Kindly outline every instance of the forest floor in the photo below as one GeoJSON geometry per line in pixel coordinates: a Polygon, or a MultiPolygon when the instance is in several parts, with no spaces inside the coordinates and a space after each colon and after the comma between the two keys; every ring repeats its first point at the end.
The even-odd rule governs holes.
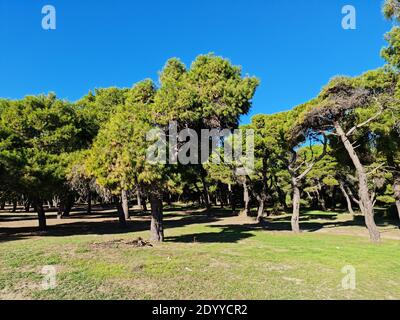
{"type": "Polygon", "coordinates": [[[49,230],[44,233],[36,232],[36,214],[20,212],[14,213],[0,212],[0,299],[344,299],[400,299],[400,233],[398,221],[377,220],[383,241],[378,244],[371,243],[361,217],[354,218],[346,214],[333,215],[316,212],[306,212],[302,215],[301,228],[305,231],[298,235],[290,233],[290,215],[269,217],[261,226],[251,218],[233,215],[229,211],[214,209],[212,218],[207,217],[202,210],[173,208],[165,211],[165,243],[148,246],[146,241],[141,247],[134,239],[149,239],[149,216],[136,214],[130,220],[126,229],[119,229],[114,210],[95,209],[92,214],[86,215],[81,211],[73,212],[70,218],[57,220],[54,212],[48,214],[49,230]],[[55,288],[46,290],[42,286],[45,276],[46,266],[53,266],[55,274],[55,288]],[[346,275],[341,269],[355,269],[355,290],[343,288],[342,281],[346,275]]]}

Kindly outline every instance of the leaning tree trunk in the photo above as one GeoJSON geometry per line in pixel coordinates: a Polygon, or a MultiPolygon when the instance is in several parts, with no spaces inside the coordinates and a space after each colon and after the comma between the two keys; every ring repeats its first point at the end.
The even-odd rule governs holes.
{"type": "Polygon", "coordinates": [[[121,195],[121,199],[122,209],[124,214],[125,220],[129,220],[130,219],[129,210],[128,198],[127,194],[127,190],[122,190],[121,195]]]}
{"type": "Polygon", "coordinates": [[[39,230],[43,231],[47,229],[46,220],[45,211],[43,207],[43,202],[40,200],[34,200],[34,207],[38,215],[39,230]]]}
{"type": "Polygon", "coordinates": [[[295,233],[299,233],[300,231],[299,221],[300,217],[300,190],[298,186],[297,180],[294,176],[293,178],[292,176],[293,200],[292,198],[293,206],[293,210],[291,220],[291,227],[293,232],[295,233]]]}
{"type": "Polygon", "coordinates": [[[357,174],[359,182],[359,202],[360,208],[365,218],[365,222],[368,229],[371,240],[376,242],[380,240],[380,234],[374,220],[374,213],[373,202],[370,196],[369,191],[368,184],[367,175],[363,166],[352,144],[343,130],[339,123],[335,122],[335,128],[337,133],[340,137],[356,169],[357,174]]]}
{"type": "Polygon", "coordinates": [[[152,241],[161,242],[164,240],[163,221],[163,214],[162,201],[159,196],[155,195],[151,195],[151,213],[152,215],[150,232],[151,230],[151,239],[152,241]]]}
{"type": "Polygon", "coordinates": [[[340,182],[340,189],[343,195],[346,200],[347,205],[349,213],[354,216],[354,212],[352,206],[351,200],[349,196],[346,191],[342,182],[340,182]]]}

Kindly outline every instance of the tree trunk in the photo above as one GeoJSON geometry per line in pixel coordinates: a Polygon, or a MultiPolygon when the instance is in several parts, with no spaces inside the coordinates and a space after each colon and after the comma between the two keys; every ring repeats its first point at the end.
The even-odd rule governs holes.
{"type": "Polygon", "coordinates": [[[300,231],[299,221],[300,217],[300,190],[297,183],[297,179],[294,177],[292,178],[293,196],[293,200],[292,198],[293,205],[293,209],[291,221],[291,227],[293,232],[295,233],[299,233],[300,231]]]}
{"type": "Polygon", "coordinates": [[[161,242],[164,240],[163,221],[163,215],[162,200],[156,195],[152,195],[150,200],[151,202],[151,212],[152,216],[151,223],[151,239],[152,241],[161,242]]]}
{"type": "Polygon", "coordinates": [[[198,198],[199,206],[201,206],[204,202],[203,203],[204,194],[205,193],[201,192],[196,182],[195,181],[194,185],[197,193],[199,197],[198,198]]]}
{"type": "Polygon", "coordinates": [[[348,210],[350,214],[354,216],[354,212],[352,206],[351,200],[349,196],[346,191],[342,182],[340,182],[340,189],[342,193],[346,200],[348,210]]]}
{"type": "Polygon", "coordinates": [[[17,199],[13,199],[12,204],[12,212],[16,212],[17,206],[17,199]]]}
{"type": "Polygon", "coordinates": [[[337,187],[335,186],[333,186],[332,191],[332,195],[330,207],[331,209],[336,210],[336,201],[337,187]]]}
{"type": "Polygon", "coordinates": [[[167,192],[166,194],[167,202],[168,206],[172,206],[172,198],[170,192],[167,192]]]}
{"type": "Polygon", "coordinates": [[[282,191],[278,186],[277,189],[278,193],[279,201],[280,202],[282,206],[284,211],[287,212],[289,212],[289,210],[288,206],[286,202],[286,193],[282,191]]]}
{"type": "Polygon", "coordinates": [[[264,207],[265,199],[264,201],[263,197],[258,197],[258,203],[259,203],[257,215],[257,221],[260,222],[261,222],[263,217],[264,211],[264,207]]]}
{"type": "Polygon", "coordinates": [[[327,211],[325,200],[322,194],[319,190],[323,191],[322,190],[320,186],[317,186],[320,188],[316,190],[317,197],[318,203],[318,208],[319,206],[322,211],[327,211]]]}
{"type": "Polygon", "coordinates": [[[147,212],[147,202],[145,197],[143,198],[142,199],[142,203],[143,211],[146,212],[147,212]]]}
{"type": "Polygon", "coordinates": [[[250,216],[251,212],[250,204],[250,200],[249,189],[247,184],[247,180],[246,177],[243,181],[243,187],[244,191],[243,195],[244,205],[244,213],[246,216],[250,216]]]}
{"type": "Polygon", "coordinates": [[[207,183],[205,177],[206,179],[206,172],[204,168],[202,166],[201,168],[201,172],[200,174],[201,180],[203,187],[204,200],[206,207],[208,217],[209,216],[211,215],[211,208],[210,197],[207,183]]]}
{"type": "Polygon", "coordinates": [[[123,212],[124,214],[125,220],[129,220],[130,219],[129,210],[128,199],[127,190],[122,190],[121,195],[121,199],[123,212]]]}
{"type": "Polygon", "coordinates": [[[5,201],[1,201],[0,205],[0,209],[3,210],[5,209],[5,201]]]}
{"type": "Polygon", "coordinates": [[[34,206],[36,211],[38,215],[39,230],[43,231],[47,229],[46,220],[45,211],[43,207],[43,202],[40,200],[35,200],[34,202],[34,206]]]}
{"type": "Polygon", "coordinates": [[[118,201],[117,205],[117,209],[118,213],[119,223],[120,227],[124,228],[128,225],[127,224],[123,208],[122,202],[120,201],[118,201]]]}
{"type": "Polygon", "coordinates": [[[142,207],[141,198],[140,188],[138,185],[136,191],[137,200],[137,204],[140,209],[142,207]]]}
{"type": "Polygon", "coordinates": [[[394,195],[394,196],[396,200],[396,206],[399,217],[400,220],[400,176],[397,176],[400,174],[396,173],[398,174],[395,174],[395,181],[393,185],[394,195]]]}
{"type": "Polygon", "coordinates": [[[87,203],[87,214],[91,214],[92,208],[92,195],[90,191],[88,192],[87,203]]]}
{"type": "Polygon", "coordinates": [[[365,222],[368,229],[371,240],[376,242],[380,240],[380,234],[374,220],[374,213],[373,202],[371,198],[369,193],[367,175],[363,166],[351,143],[339,123],[335,122],[335,128],[337,133],[340,137],[356,169],[357,174],[359,182],[359,196],[360,208],[363,213],[365,218],[365,222]]]}
{"type": "Polygon", "coordinates": [[[229,203],[231,206],[232,212],[235,212],[236,211],[236,207],[234,195],[232,189],[232,185],[230,184],[228,184],[229,198],[229,203]]]}
{"type": "Polygon", "coordinates": [[[65,209],[65,199],[61,198],[58,205],[57,215],[57,219],[61,219],[64,211],[65,209]]]}
{"type": "Polygon", "coordinates": [[[62,217],[69,217],[70,215],[71,210],[74,204],[74,200],[75,200],[74,196],[70,194],[68,194],[66,198],[64,209],[62,213],[62,217]]]}
{"type": "Polygon", "coordinates": [[[55,209],[58,205],[58,201],[56,197],[53,197],[52,201],[52,205],[55,209]]]}
{"type": "Polygon", "coordinates": [[[395,202],[397,210],[399,218],[400,220],[400,200],[396,200],[396,204],[395,202]]]}

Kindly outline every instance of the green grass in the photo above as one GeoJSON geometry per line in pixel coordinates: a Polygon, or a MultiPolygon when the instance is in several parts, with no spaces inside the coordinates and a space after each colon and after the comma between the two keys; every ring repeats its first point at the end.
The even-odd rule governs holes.
{"type": "Polygon", "coordinates": [[[301,212],[301,215],[308,216],[326,217],[335,217],[337,216],[337,212],[332,212],[317,210],[310,210],[312,211],[307,211],[301,212]]]}
{"type": "Polygon", "coordinates": [[[3,241],[0,245],[0,298],[67,299],[400,299],[400,241],[386,240],[379,244],[373,244],[363,237],[318,233],[304,233],[299,235],[278,231],[274,232],[254,229],[239,225],[207,224],[200,223],[165,229],[166,243],[150,247],[136,248],[125,246],[117,248],[94,248],[91,243],[119,239],[148,237],[148,231],[109,235],[80,235],[64,237],[49,236],[18,240],[3,241]],[[43,291],[40,285],[42,280],[41,268],[45,265],[54,265],[57,269],[57,288],[43,291]],[[340,271],[344,265],[353,265],[356,270],[356,290],[345,290],[340,286],[344,274],[340,271]]]}

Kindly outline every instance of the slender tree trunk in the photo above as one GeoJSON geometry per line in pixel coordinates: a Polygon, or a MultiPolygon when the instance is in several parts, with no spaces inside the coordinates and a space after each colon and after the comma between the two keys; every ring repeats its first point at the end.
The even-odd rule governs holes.
{"type": "Polygon", "coordinates": [[[166,193],[167,201],[168,206],[172,206],[172,201],[170,192],[168,192],[166,193]]]}
{"type": "Polygon", "coordinates": [[[58,205],[57,215],[57,219],[61,219],[63,215],[63,213],[65,210],[65,200],[62,196],[61,198],[58,205]]]}
{"type": "Polygon", "coordinates": [[[346,191],[342,182],[340,182],[340,189],[343,195],[346,200],[348,210],[350,214],[354,216],[354,212],[352,206],[351,200],[349,196],[346,191]]]}
{"type": "Polygon", "coordinates": [[[400,220],[400,200],[396,200],[396,204],[395,202],[397,210],[399,218],[400,220]]]}
{"type": "Polygon", "coordinates": [[[142,200],[143,211],[146,212],[148,211],[147,206],[147,201],[146,197],[143,197],[142,200]]]}
{"type": "Polygon", "coordinates": [[[125,217],[125,220],[129,220],[130,218],[129,212],[129,208],[128,199],[127,190],[122,190],[121,195],[121,199],[123,212],[125,217]]]}
{"type": "Polygon", "coordinates": [[[5,201],[1,201],[0,206],[0,210],[4,210],[5,208],[5,201]]]}
{"type": "Polygon", "coordinates": [[[286,193],[282,191],[278,186],[277,189],[278,193],[279,201],[281,204],[285,212],[288,212],[289,210],[289,209],[286,202],[286,193]]]}
{"type": "Polygon", "coordinates": [[[399,218],[400,220],[400,174],[396,173],[398,174],[395,174],[395,181],[393,185],[394,195],[394,196],[396,200],[396,206],[399,218]]]}
{"type": "Polygon", "coordinates": [[[164,240],[163,221],[163,215],[162,200],[156,195],[152,195],[150,200],[151,202],[151,213],[152,215],[150,232],[151,230],[151,239],[152,241],[161,242],[164,240]]]}
{"type": "Polygon", "coordinates": [[[336,200],[337,188],[335,185],[332,190],[332,193],[331,206],[330,205],[331,209],[335,210],[336,208],[336,200]]]}
{"type": "Polygon", "coordinates": [[[340,189],[346,201],[347,207],[348,210],[350,214],[354,216],[355,213],[354,212],[351,199],[346,190],[342,182],[340,184],[340,189]]]}
{"type": "Polygon", "coordinates": [[[24,204],[24,208],[25,212],[29,212],[30,208],[30,204],[31,205],[29,200],[25,200],[24,204]]]}
{"type": "Polygon", "coordinates": [[[228,184],[229,198],[229,202],[231,206],[232,212],[235,212],[236,210],[236,205],[234,196],[232,188],[232,185],[230,184],[228,184]]]}
{"type": "Polygon", "coordinates": [[[206,173],[205,169],[201,166],[201,171],[200,175],[202,184],[203,186],[203,190],[205,205],[206,205],[207,215],[210,216],[211,214],[211,204],[209,192],[208,187],[206,180],[206,173]]]}
{"type": "Polygon", "coordinates": [[[141,194],[139,185],[138,185],[136,190],[137,202],[138,207],[140,208],[142,207],[141,198],[141,194]]]}
{"type": "Polygon", "coordinates": [[[17,199],[13,199],[12,204],[12,212],[16,212],[17,206],[17,199]]]}
{"type": "Polygon", "coordinates": [[[369,232],[370,238],[373,241],[380,241],[380,234],[374,220],[374,213],[373,202],[371,198],[369,193],[367,175],[363,166],[359,158],[354,149],[352,144],[349,140],[339,123],[335,122],[335,128],[337,133],[340,137],[354,165],[355,166],[359,182],[359,196],[360,208],[363,213],[365,217],[365,222],[369,232]]]}
{"type": "Polygon", "coordinates": [[[39,230],[43,231],[47,229],[46,220],[45,211],[43,207],[43,201],[39,200],[35,200],[34,202],[34,206],[36,211],[38,215],[39,230]]]}
{"type": "Polygon", "coordinates": [[[321,209],[323,211],[327,211],[326,206],[325,200],[323,196],[317,188],[316,192],[318,201],[318,205],[321,209]]]}
{"type": "Polygon", "coordinates": [[[297,183],[297,179],[294,177],[292,177],[293,198],[292,200],[293,204],[293,209],[291,221],[291,227],[293,232],[295,233],[299,233],[300,231],[299,221],[300,217],[300,190],[297,183]]]}
{"type": "Polygon", "coordinates": [[[198,201],[200,207],[204,202],[203,203],[204,194],[199,188],[196,182],[195,181],[194,185],[197,193],[199,197],[198,196],[198,201]]]}
{"type": "Polygon", "coordinates": [[[87,203],[87,214],[91,214],[92,208],[92,195],[90,191],[88,192],[87,203]]]}
{"type": "Polygon", "coordinates": [[[244,194],[243,192],[244,208],[244,213],[246,216],[250,216],[251,212],[250,203],[250,198],[249,189],[247,184],[247,180],[248,179],[244,178],[243,182],[243,186],[244,194]]]}

